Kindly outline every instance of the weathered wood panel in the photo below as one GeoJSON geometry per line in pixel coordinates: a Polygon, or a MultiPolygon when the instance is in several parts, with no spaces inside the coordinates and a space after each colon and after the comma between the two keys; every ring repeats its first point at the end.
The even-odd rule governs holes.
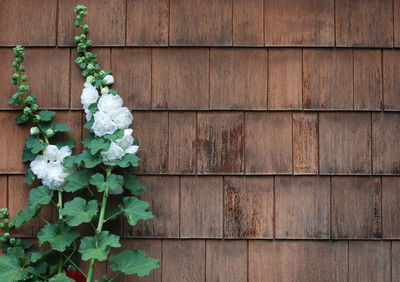
{"type": "Polygon", "coordinates": [[[264,40],[263,27],[264,17],[263,13],[264,9],[264,5],[263,0],[233,0],[233,46],[264,46],[264,40]]]}
{"type": "Polygon", "coordinates": [[[383,50],[383,89],[384,105],[384,109],[388,111],[393,110],[400,110],[400,94],[399,96],[400,88],[400,50],[383,50]]]}
{"type": "Polygon", "coordinates": [[[7,204],[8,198],[8,181],[7,176],[0,176],[0,209],[3,208],[8,208],[8,202],[7,204]]]}
{"type": "Polygon", "coordinates": [[[400,242],[398,241],[392,241],[391,244],[392,244],[391,253],[391,258],[392,260],[391,265],[392,263],[391,276],[392,282],[399,282],[400,280],[400,242]]]}
{"type": "Polygon", "coordinates": [[[400,177],[383,177],[382,180],[382,238],[391,238],[396,239],[400,238],[400,182],[400,177]]]}

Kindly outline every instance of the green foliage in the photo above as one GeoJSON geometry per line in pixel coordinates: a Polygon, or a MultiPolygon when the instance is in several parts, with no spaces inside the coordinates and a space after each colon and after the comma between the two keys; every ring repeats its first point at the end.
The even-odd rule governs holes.
{"type": "Polygon", "coordinates": [[[103,192],[107,189],[111,189],[112,190],[116,188],[118,184],[118,179],[116,175],[114,174],[112,174],[108,175],[106,180],[105,180],[103,175],[99,173],[95,173],[97,174],[92,175],[90,179],[90,184],[91,184],[97,187],[98,191],[99,192],[103,192]]]}
{"type": "Polygon", "coordinates": [[[147,202],[137,199],[139,198],[133,197],[124,197],[123,200],[123,204],[121,207],[121,209],[123,213],[127,219],[128,223],[132,226],[136,225],[138,220],[145,220],[153,218],[153,214],[148,209],[149,204],[147,202]]]}
{"type": "Polygon", "coordinates": [[[116,255],[111,255],[109,260],[111,264],[110,266],[113,271],[119,271],[128,275],[135,274],[140,277],[147,276],[154,269],[159,268],[159,260],[150,258],[146,256],[145,252],[142,250],[126,250],[116,255]]]}
{"type": "Polygon", "coordinates": [[[92,200],[88,202],[84,199],[79,197],[77,197],[71,201],[67,202],[64,207],[61,211],[61,215],[66,217],[66,223],[70,226],[77,226],[83,223],[87,223],[91,222],[93,218],[97,215],[98,209],[98,204],[97,200],[92,200]]]}
{"type": "Polygon", "coordinates": [[[57,144],[56,142],[56,145],[59,149],[64,146],[68,146],[71,150],[72,149],[75,147],[75,139],[73,138],[69,138],[58,142],[57,144]]]}
{"type": "Polygon", "coordinates": [[[137,156],[133,154],[125,154],[123,158],[120,160],[115,160],[116,164],[122,168],[126,168],[130,166],[134,167],[138,167],[139,166],[140,158],[137,156]]]}
{"type": "Polygon", "coordinates": [[[99,164],[102,163],[102,158],[98,154],[94,155],[93,155],[87,150],[83,150],[79,155],[66,157],[63,162],[66,167],[72,167],[76,166],[80,167],[93,168],[99,164]]]}
{"type": "Polygon", "coordinates": [[[35,155],[37,154],[46,148],[46,145],[44,141],[42,140],[37,136],[30,135],[25,139],[26,147],[32,153],[35,155]]]}
{"type": "Polygon", "coordinates": [[[79,251],[82,255],[82,259],[85,261],[92,259],[95,259],[99,261],[103,261],[106,260],[110,250],[110,248],[117,248],[121,247],[119,240],[119,236],[111,234],[107,231],[103,231],[91,237],[85,237],[81,239],[81,243],[79,251]]]}
{"type": "Polygon", "coordinates": [[[64,273],[61,273],[57,274],[48,280],[50,282],[75,282],[75,280],[70,278],[64,273]]]}
{"type": "Polygon", "coordinates": [[[87,169],[82,169],[78,171],[74,173],[73,173],[67,177],[66,178],[67,183],[64,189],[68,192],[75,192],[89,185],[90,175],[91,177],[91,171],[87,169]]]}
{"type": "Polygon", "coordinates": [[[5,281],[19,281],[27,279],[29,276],[29,269],[25,269],[26,264],[28,263],[25,258],[24,251],[20,246],[15,248],[10,248],[6,255],[0,256],[0,280],[5,281]]]}
{"type": "Polygon", "coordinates": [[[25,176],[24,183],[29,184],[27,185],[31,185],[34,181],[36,179],[36,175],[34,174],[30,168],[27,171],[26,175],[25,176]]]}
{"type": "Polygon", "coordinates": [[[55,111],[43,110],[39,112],[40,120],[43,121],[51,121],[52,117],[57,113],[53,112],[55,111]]]}
{"type": "Polygon", "coordinates": [[[136,175],[124,174],[124,187],[130,191],[132,195],[138,196],[142,193],[141,192],[146,190],[146,187],[140,184],[136,175]]]}
{"type": "Polygon", "coordinates": [[[97,153],[101,150],[108,150],[111,144],[111,142],[102,138],[100,138],[96,137],[93,133],[90,133],[88,136],[82,143],[85,147],[89,149],[91,154],[94,155],[97,153]]]}
{"type": "Polygon", "coordinates": [[[49,243],[54,250],[61,252],[65,251],[67,247],[71,245],[73,241],[79,237],[79,233],[75,230],[68,226],[63,220],[59,220],[54,224],[47,224],[39,231],[37,235],[39,242],[41,246],[47,243],[49,243]]]}

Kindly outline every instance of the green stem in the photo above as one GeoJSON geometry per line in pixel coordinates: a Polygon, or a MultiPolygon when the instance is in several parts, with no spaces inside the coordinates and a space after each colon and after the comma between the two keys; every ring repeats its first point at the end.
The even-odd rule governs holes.
{"type": "Polygon", "coordinates": [[[61,273],[62,271],[63,261],[61,255],[60,258],[58,266],[58,273],[61,273]]]}
{"type": "Polygon", "coordinates": [[[60,191],[58,191],[58,202],[57,206],[59,213],[59,219],[61,220],[62,218],[61,211],[63,207],[62,194],[62,192],[60,191]]]}
{"type": "Polygon", "coordinates": [[[116,279],[121,273],[122,272],[119,272],[109,280],[107,281],[110,282],[116,279]]]}

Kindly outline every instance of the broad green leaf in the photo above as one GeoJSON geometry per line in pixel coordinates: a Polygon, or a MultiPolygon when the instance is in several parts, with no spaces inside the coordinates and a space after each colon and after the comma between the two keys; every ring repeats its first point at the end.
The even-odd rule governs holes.
{"type": "Polygon", "coordinates": [[[36,210],[40,209],[43,205],[45,205],[49,204],[54,195],[54,191],[49,189],[47,186],[43,185],[38,187],[31,190],[29,194],[30,194],[30,197],[28,201],[28,207],[30,207],[36,210]]]}
{"type": "Polygon", "coordinates": [[[25,123],[25,122],[22,118],[22,116],[17,116],[15,119],[16,124],[20,125],[25,123]]]}
{"type": "Polygon", "coordinates": [[[58,274],[57,274],[48,280],[50,282],[75,282],[75,280],[71,278],[70,278],[64,273],[60,273],[58,274]]]}
{"type": "Polygon", "coordinates": [[[50,121],[52,118],[56,113],[53,111],[45,110],[41,110],[39,113],[39,114],[41,121],[50,121]]]}
{"type": "Polygon", "coordinates": [[[46,144],[38,137],[36,136],[30,135],[26,138],[25,143],[26,141],[26,147],[31,150],[31,151],[33,154],[37,154],[46,148],[46,144]]]}
{"type": "Polygon", "coordinates": [[[121,208],[130,225],[135,226],[136,225],[138,220],[145,220],[153,218],[153,214],[147,209],[149,205],[147,202],[137,199],[139,198],[133,197],[124,197],[123,200],[123,206],[121,206],[121,208]]]}
{"type": "Polygon", "coordinates": [[[116,175],[115,174],[111,174],[106,178],[108,179],[104,180],[104,176],[102,174],[98,173],[95,174],[90,177],[90,184],[91,184],[97,187],[98,191],[101,192],[105,191],[108,188],[112,190],[116,188],[118,185],[118,179],[116,175]]]}
{"type": "Polygon", "coordinates": [[[37,262],[43,258],[53,253],[54,251],[50,249],[51,250],[49,250],[42,252],[32,252],[31,255],[31,262],[37,262]]]}
{"type": "Polygon", "coordinates": [[[119,166],[123,168],[129,167],[130,166],[137,167],[139,166],[140,158],[137,156],[133,154],[128,154],[130,153],[124,155],[124,157],[120,160],[116,160],[115,163],[119,166]]]}
{"type": "Polygon", "coordinates": [[[124,187],[130,191],[132,195],[138,196],[142,193],[141,192],[146,190],[146,187],[140,184],[136,175],[124,174],[124,187]]]}
{"type": "Polygon", "coordinates": [[[119,129],[112,134],[107,134],[102,137],[111,141],[115,141],[123,137],[124,135],[124,129],[119,129]]]}
{"type": "Polygon", "coordinates": [[[92,117],[90,121],[89,121],[84,125],[84,129],[85,128],[89,130],[91,130],[91,129],[94,123],[94,118],[92,117]]]}
{"type": "Polygon", "coordinates": [[[12,219],[12,221],[17,228],[21,226],[25,223],[29,221],[37,215],[38,211],[29,207],[25,210],[20,210],[16,216],[12,219]]]}
{"type": "Polygon", "coordinates": [[[55,126],[54,122],[50,120],[51,121],[41,121],[38,125],[41,131],[44,132],[49,129],[50,129],[54,130],[54,126],[55,126]]]}
{"type": "Polygon", "coordinates": [[[34,181],[36,179],[36,175],[34,174],[30,168],[27,171],[26,175],[25,176],[24,183],[29,184],[27,185],[31,185],[34,181]]]}
{"type": "Polygon", "coordinates": [[[64,124],[55,124],[54,127],[54,132],[67,132],[72,130],[72,128],[64,124]]]}
{"type": "Polygon", "coordinates": [[[92,200],[88,202],[84,199],[79,197],[77,197],[71,201],[67,202],[64,207],[61,211],[61,215],[66,216],[66,223],[70,226],[77,226],[83,223],[87,223],[91,222],[94,216],[97,215],[98,209],[98,205],[97,200],[92,200]]]}
{"type": "Polygon", "coordinates": [[[68,192],[74,192],[79,190],[89,185],[90,174],[91,174],[90,170],[86,169],[82,169],[78,171],[73,173],[66,177],[67,185],[63,188],[68,192]]]}
{"type": "Polygon", "coordinates": [[[47,224],[38,232],[37,236],[39,240],[40,246],[45,245],[43,244],[49,243],[54,250],[62,252],[76,239],[79,237],[79,233],[75,230],[68,226],[63,220],[59,220],[54,224],[47,224]]]}
{"type": "Polygon", "coordinates": [[[102,162],[102,158],[100,156],[96,155],[95,156],[91,154],[88,150],[83,150],[79,155],[66,157],[63,162],[63,164],[67,167],[72,167],[75,165],[79,166],[83,166],[87,168],[92,168],[101,163],[102,162]]]}
{"type": "Polygon", "coordinates": [[[88,136],[82,143],[86,148],[90,149],[90,153],[94,155],[95,154],[101,150],[108,150],[111,144],[111,142],[102,138],[98,138],[93,135],[92,133],[88,135],[88,136]]]}
{"type": "Polygon", "coordinates": [[[64,146],[68,146],[71,150],[72,149],[75,147],[75,139],[73,138],[69,138],[65,140],[59,141],[56,145],[59,149],[64,146]]]}
{"type": "Polygon", "coordinates": [[[149,275],[152,270],[159,267],[159,260],[147,257],[143,250],[126,250],[116,255],[111,255],[109,259],[111,264],[110,266],[112,270],[116,272],[119,271],[125,274],[130,275],[135,274],[141,277],[149,275]]]}
{"type": "Polygon", "coordinates": [[[93,103],[89,105],[88,109],[93,113],[97,112],[98,110],[98,102],[94,103],[93,103]]]}
{"type": "Polygon", "coordinates": [[[111,247],[117,248],[121,247],[119,240],[119,236],[111,234],[109,234],[109,231],[103,231],[97,234],[92,237],[85,237],[81,239],[81,243],[79,251],[82,255],[82,260],[86,261],[92,259],[97,259],[98,261],[102,261],[106,260],[109,253],[111,247]]]}
{"type": "Polygon", "coordinates": [[[24,256],[24,250],[19,247],[14,248],[9,248],[7,254],[0,256],[0,281],[23,281],[29,277],[28,272],[24,270],[24,263],[25,265],[24,256]]]}
{"type": "Polygon", "coordinates": [[[31,161],[35,159],[36,155],[32,153],[30,149],[28,149],[25,145],[22,157],[22,161],[25,162],[31,161]]]}

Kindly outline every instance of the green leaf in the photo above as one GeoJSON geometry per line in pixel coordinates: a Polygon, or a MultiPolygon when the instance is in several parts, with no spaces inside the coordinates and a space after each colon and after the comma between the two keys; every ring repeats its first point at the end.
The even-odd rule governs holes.
{"type": "Polygon", "coordinates": [[[66,249],[73,241],[79,237],[79,233],[75,230],[68,226],[63,220],[59,220],[54,224],[47,224],[38,232],[37,236],[39,240],[40,246],[45,245],[43,244],[49,243],[54,250],[62,252],[66,250],[66,249]]]}
{"type": "Polygon", "coordinates": [[[110,266],[112,270],[116,272],[119,271],[125,274],[130,275],[135,274],[141,277],[149,275],[152,270],[159,267],[159,260],[147,257],[143,250],[126,250],[116,255],[111,255],[109,259],[111,264],[110,266]]]}
{"type": "Polygon", "coordinates": [[[108,188],[112,190],[116,188],[118,185],[118,179],[116,175],[114,174],[110,174],[107,178],[105,182],[104,177],[102,174],[98,173],[95,174],[90,177],[90,184],[91,184],[97,187],[98,191],[101,192],[105,191],[108,188]]]}
{"type": "Polygon", "coordinates": [[[27,150],[28,149],[30,149],[33,154],[37,154],[46,148],[46,144],[38,137],[37,136],[29,135],[25,141],[27,150]]]}
{"type": "Polygon", "coordinates": [[[34,262],[35,263],[39,261],[43,258],[44,258],[53,253],[53,250],[49,249],[51,250],[47,250],[43,252],[32,252],[31,255],[31,262],[34,262]]]}
{"type": "Polygon", "coordinates": [[[124,187],[130,191],[132,195],[138,196],[142,193],[141,192],[146,190],[146,187],[140,184],[136,175],[124,174],[124,187]]]}
{"type": "Polygon", "coordinates": [[[84,129],[85,127],[86,129],[91,130],[92,127],[94,123],[94,119],[93,116],[90,120],[91,121],[89,121],[84,125],[84,129]]]}
{"type": "Polygon", "coordinates": [[[32,153],[30,149],[28,149],[25,145],[22,157],[23,162],[26,162],[31,161],[35,159],[36,155],[32,153]]]}
{"type": "Polygon", "coordinates": [[[93,113],[97,112],[98,110],[98,102],[94,103],[93,103],[89,105],[88,109],[93,113]]]}
{"type": "Polygon", "coordinates": [[[123,200],[124,204],[121,208],[130,225],[135,226],[136,225],[138,220],[145,220],[153,218],[153,214],[147,209],[149,205],[147,202],[137,199],[139,198],[133,197],[124,197],[123,200]]]}
{"type": "Polygon", "coordinates": [[[45,205],[49,204],[54,195],[54,191],[49,189],[47,186],[42,185],[38,187],[31,190],[29,194],[30,194],[30,197],[28,201],[28,207],[29,207],[36,210],[40,209],[43,205],[45,205]]]}
{"type": "Polygon", "coordinates": [[[101,150],[108,150],[111,144],[111,142],[102,138],[98,138],[93,135],[92,133],[88,135],[88,136],[82,143],[86,148],[90,149],[90,153],[94,155],[95,154],[101,150]]]}
{"type": "Polygon", "coordinates": [[[112,134],[107,134],[102,137],[104,138],[111,141],[115,141],[123,137],[124,135],[124,129],[118,129],[117,131],[112,134]]]}
{"type": "Polygon", "coordinates": [[[115,163],[119,166],[123,168],[129,167],[130,166],[137,167],[139,166],[140,158],[137,156],[133,154],[125,154],[123,158],[120,160],[116,160],[115,163]]]}
{"type": "Polygon", "coordinates": [[[72,128],[64,124],[55,124],[54,127],[54,132],[67,132],[72,130],[72,128]]]}
{"type": "Polygon", "coordinates": [[[64,187],[65,191],[70,192],[75,192],[89,185],[89,181],[91,173],[91,171],[87,169],[82,169],[78,171],[71,174],[65,178],[67,182],[66,186],[64,187]]]}
{"type": "Polygon", "coordinates": [[[63,164],[67,167],[72,167],[75,165],[79,166],[83,166],[87,168],[92,168],[101,163],[102,162],[102,158],[100,156],[96,155],[92,155],[88,150],[83,150],[79,155],[66,157],[63,162],[63,164]]]}
{"type": "Polygon", "coordinates": [[[77,226],[83,223],[88,223],[92,221],[93,217],[97,215],[98,209],[98,205],[97,200],[92,200],[88,202],[84,199],[79,197],[77,197],[71,201],[67,202],[64,207],[61,211],[61,215],[66,216],[66,223],[70,226],[77,226]]]}
{"type": "Polygon", "coordinates": [[[28,272],[24,270],[24,263],[25,265],[24,256],[24,250],[18,246],[14,248],[9,248],[7,254],[0,257],[0,280],[5,281],[23,281],[29,277],[28,272]]]}
{"type": "Polygon", "coordinates": [[[70,278],[64,273],[60,273],[58,274],[57,274],[48,280],[50,282],[75,282],[75,280],[71,278],[70,278]]]}
{"type": "Polygon", "coordinates": [[[119,240],[119,236],[114,235],[109,233],[109,231],[103,231],[99,233],[92,237],[85,237],[81,239],[81,243],[79,251],[82,255],[82,260],[86,261],[92,259],[97,259],[98,261],[102,261],[106,260],[111,247],[117,248],[121,247],[119,240]]]}
{"type": "Polygon", "coordinates": [[[56,113],[53,111],[45,110],[41,110],[39,113],[39,114],[41,121],[50,121],[52,118],[56,113]]]}
{"type": "Polygon", "coordinates": [[[71,150],[72,149],[75,147],[75,139],[73,138],[69,138],[65,140],[59,141],[56,145],[59,149],[64,146],[68,146],[71,150]]]}
{"type": "Polygon", "coordinates": [[[27,185],[31,185],[34,181],[36,179],[36,175],[34,174],[30,168],[27,171],[26,175],[25,176],[24,183],[29,184],[27,185]]]}
{"type": "Polygon", "coordinates": [[[17,228],[21,226],[25,223],[29,221],[36,216],[38,211],[29,207],[25,210],[22,210],[18,212],[18,213],[12,220],[12,221],[17,228]]]}
{"type": "Polygon", "coordinates": [[[20,125],[25,123],[25,122],[22,118],[22,116],[17,116],[15,119],[16,124],[20,125]]]}

